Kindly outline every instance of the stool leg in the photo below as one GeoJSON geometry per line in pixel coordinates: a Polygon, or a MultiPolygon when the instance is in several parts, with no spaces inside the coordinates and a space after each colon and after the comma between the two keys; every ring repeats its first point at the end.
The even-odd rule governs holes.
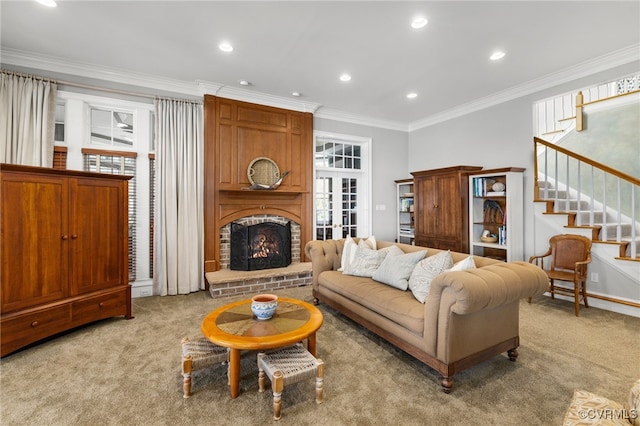
{"type": "Polygon", "coordinates": [[[189,398],[191,395],[191,384],[192,360],[191,355],[186,355],[183,359],[182,372],[183,370],[183,398],[189,398]]]}
{"type": "Polygon", "coordinates": [[[283,390],[283,377],[282,372],[276,371],[273,375],[272,382],[273,398],[273,402],[274,420],[280,420],[281,416],[281,397],[283,390]]]}
{"type": "Polygon", "coordinates": [[[319,365],[317,366],[316,385],[316,403],[320,405],[323,401],[323,387],[324,365],[322,361],[318,359],[319,365]]]}
{"type": "Polygon", "coordinates": [[[261,361],[265,354],[260,352],[257,356],[257,361],[259,373],[258,374],[258,378],[259,392],[264,392],[265,388],[265,374],[263,369],[261,365],[261,361]]]}

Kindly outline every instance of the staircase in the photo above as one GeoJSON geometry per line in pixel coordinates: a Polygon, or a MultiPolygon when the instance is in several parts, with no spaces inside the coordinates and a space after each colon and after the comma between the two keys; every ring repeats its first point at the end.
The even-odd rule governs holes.
{"type": "Polygon", "coordinates": [[[536,156],[535,167],[538,178],[534,188],[535,202],[544,203],[543,215],[566,215],[566,232],[579,229],[585,230],[594,243],[614,245],[618,247],[616,259],[640,262],[640,229],[638,217],[639,213],[637,206],[640,195],[640,180],[615,170],[539,138],[534,138],[536,156]]]}

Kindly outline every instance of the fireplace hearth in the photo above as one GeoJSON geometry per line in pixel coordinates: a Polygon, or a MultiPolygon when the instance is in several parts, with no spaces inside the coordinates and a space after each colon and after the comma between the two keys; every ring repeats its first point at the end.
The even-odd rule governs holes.
{"type": "Polygon", "coordinates": [[[244,225],[237,223],[231,223],[230,256],[230,270],[248,271],[285,267],[291,264],[291,221],[284,225],[272,221],[251,225],[244,225]]]}

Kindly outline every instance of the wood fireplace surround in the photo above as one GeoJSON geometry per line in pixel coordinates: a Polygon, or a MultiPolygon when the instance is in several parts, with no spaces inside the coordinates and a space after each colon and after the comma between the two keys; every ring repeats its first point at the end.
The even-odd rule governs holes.
{"type": "MultiPolygon", "coordinates": [[[[313,130],[313,114],[300,112],[205,95],[204,100],[204,162],[205,166],[204,197],[204,243],[205,273],[220,270],[220,228],[233,221],[244,217],[258,215],[273,215],[285,217],[299,224],[301,242],[312,240],[313,130]],[[247,172],[250,162],[259,157],[269,158],[277,164],[281,173],[290,172],[276,190],[251,190],[247,172]]],[[[307,261],[302,252],[300,261],[307,261]]]]}

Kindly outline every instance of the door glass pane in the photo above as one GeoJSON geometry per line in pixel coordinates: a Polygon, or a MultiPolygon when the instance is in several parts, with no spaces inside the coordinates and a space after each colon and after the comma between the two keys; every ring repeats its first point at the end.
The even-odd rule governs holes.
{"type": "Polygon", "coordinates": [[[342,178],[342,236],[343,238],[349,235],[353,237],[357,236],[357,178],[342,178]]]}
{"type": "Polygon", "coordinates": [[[333,238],[333,211],[334,207],[333,202],[333,178],[329,177],[318,177],[316,180],[316,240],[329,240],[333,238]]]}

